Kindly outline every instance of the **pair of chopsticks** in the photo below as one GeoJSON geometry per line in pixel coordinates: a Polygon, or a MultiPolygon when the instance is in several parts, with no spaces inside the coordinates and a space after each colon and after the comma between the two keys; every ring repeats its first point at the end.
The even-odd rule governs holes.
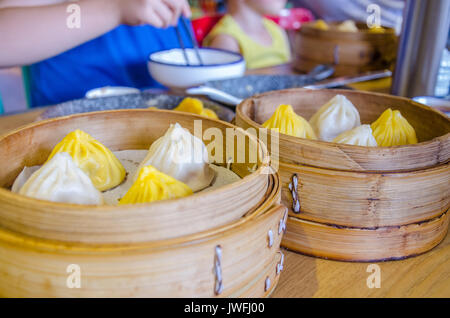
{"type": "MultiPolygon", "coordinates": [[[[193,33],[192,29],[187,23],[183,17],[181,17],[182,24],[189,36],[189,38],[194,48],[195,53],[197,57],[199,64],[203,66],[204,64],[199,52],[199,47],[195,37],[193,33]]],[[[186,64],[187,65],[191,65],[186,50],[179,26],[178,24],[175,28],[175,29],[180,46],[182,49],[183,54],[186,64]]]]}

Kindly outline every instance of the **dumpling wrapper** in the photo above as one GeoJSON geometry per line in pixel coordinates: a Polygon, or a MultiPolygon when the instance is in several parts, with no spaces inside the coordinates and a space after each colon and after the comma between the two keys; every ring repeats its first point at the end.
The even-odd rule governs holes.
{"type": "Polygon", "coordinates": [[[20,189],[18,193],[22,195],[38,199],[56,202],[89,205],[101,205],[104,201],[101,193],[96,189],[91,180],[74,162],[71,156],[66,153],[57,153],[52,158],[36,171],[30,177],[20,189]]]}
{"type": "Polygon", "coordinates": [[[326,103],[314,114],[310,120],[310,123],[316,134],[320,140],[331,142],[340,134],[361,125],[359,112],[351,102],[344,95],[336,95],[326,103]]]}
{"type": "MultiPolygon", "coordinates": [[[[151,146],[147,155],[139,167],[138,172],[142,167],[151,165],[161,172],[166,174],[186,184],[195,192],[208,187],[211,183],[215,175],[209,166],[208,150],[202,140],[194,136],[186,129],[176,123],[169,128],[164,135],[155,141],[151,146]]],[[[136,181],[137,175],[134,178],[136,181]]]]}
{"type": "Polygon", "coordinates": [[[361,125],[343,133],[336,137],[332,142],[360,146],[377,147],[377,143],[372,133],[372,129],[371,129],[370,125],[361,125]]]}

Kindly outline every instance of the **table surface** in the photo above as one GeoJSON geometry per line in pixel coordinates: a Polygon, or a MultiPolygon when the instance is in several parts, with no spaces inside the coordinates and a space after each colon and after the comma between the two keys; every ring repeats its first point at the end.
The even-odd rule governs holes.
{"type": "MultiPolygon", "coordinates": [[[[381,280],[380,288],[369,288],[367,281],[372,272],[368,272],[369,263],[347,263],[314,258],[283,249],[285,256],[285,265],[277,287],[271,297],[450,297],[450,237],[448,233],[443,242],[428,253],[404,260],[376,263],[380,266],[381,280]]],[[[32,122],[42,113],[43,109],[35,109],[22,114],[0,117],[0,134],[32,122]]],[[[251,72],[261,74],[285,73],[289,72],[282,67],[273,69],[251,72]]],[[[379,82],[373,86],[379,87],[379,82]]]]}

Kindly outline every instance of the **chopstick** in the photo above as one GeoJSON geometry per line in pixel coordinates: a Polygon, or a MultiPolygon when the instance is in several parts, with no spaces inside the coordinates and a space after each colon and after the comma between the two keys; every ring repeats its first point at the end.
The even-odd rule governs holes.
{"type": "Polygon", "coordinates": [[[184,18],[181,18],[182,23],[188,34],[191,42],[194,48],[195,53],[200,64],[201,65],[203,66],[204,65],[203,61],[199,52],[199,48],[198,43],[191,27],[189,26],[184,18]]]}
{"type": "Polygon", "coordinates": [[[187,66],[188,65],[189,67],[190,63],[189,60],[184,43],[182,37],[181,33],[179,29],[179,25],[175,26],[175,29],[179,44],[182,49],[183,55],[187,66]]]}

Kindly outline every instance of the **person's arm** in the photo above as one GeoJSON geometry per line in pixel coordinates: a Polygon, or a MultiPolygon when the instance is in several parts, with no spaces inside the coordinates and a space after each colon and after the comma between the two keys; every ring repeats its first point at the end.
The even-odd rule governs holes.
{"type": "Polygon", "coordinates": [[[160,28],[175,24],[181,14],[190,16],[190,9],[186,0],[82,0],[78,2],[70,2],[47,6],[0,9],[0,68],[19,65],[30,64],[51,57],[99,36],[109,31],[122,23],[131,25],[150,24],[160,28]],[[74,4],[80,6],[80,28],[68,28],[67,19],[73,13],[67,12],[67,8],[74,4]]]}

